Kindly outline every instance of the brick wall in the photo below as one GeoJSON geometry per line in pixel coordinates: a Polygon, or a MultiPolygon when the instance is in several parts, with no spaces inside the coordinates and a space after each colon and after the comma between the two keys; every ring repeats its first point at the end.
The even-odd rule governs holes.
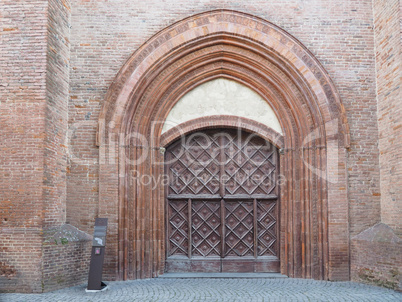
{"type": "Polygon", "coordinates": [[[401,207],[402,185],[402,114],[401,78],[402,74],[401,64],[402,60],[401,49],[401,2],[398,0],[373,0],[375,28],[376,63],[377,71],[378,115],[380,159],[381,185],[381,216],[382,222],[387,224],[393,228],[398,235],[402,235],[402,212],[401,207]]]}
{"type": "Polygon", "coordinates": [[[380,179],[381,195],[381,219],[382,223],[366,230],[351,239],[352,256],[351,265],[352,280],[369,283],[396,289],[402,290],[402,242],[400,238],[402,231],[402,216],[401,205],[402,183],[402,116],[401,87],[401,64],[402,60],[401,53],[401,3],[397,0],[374,0],[373,5],[376,70],[378,111],[380,179]]]}
{"type": "Polygon", "coordinates": [[[45,234],[43,249],[43,255],[42,270],[43,278],[42,282],[43,286],[42,291],[45,292],[55,290],[66,287],[78,285],[87,282],[88,278],[89,264],[92,246],[92,237],[85,233],[80,231],[71,225],[66,224],[56,228],[49,228],[45,234]]]}
{"type": "Polygon", "coordinates": [[[2,21],[1,25],[0,72],[1,77],[0,88],[0,113],[1,125],[0,138],[1,144],[0,171],[1,175],[0,188],[0,193],[2,205],[1,218],[1,226],[13,227],[22,226],[28,227],[40,225],[42,193],[41,186],[43,170],[43,158],[44,126],[43,115],[45,108],[46,40],[46,1],[39,0],[35,1],[4,1],[1,13],[2,21]]]}
{"type": "Polygon", "coordinates": [[[0,134],[0,231],[1,235],[0,254],[0,288],[4,291],[20,290],[37,292],[41,290],[41,277],[40,270],[41,252],[42,196],[43,170],[43,151],[45,132],[44,116],[46,93],[45,89],[46,81],[46,57],[47,1],[40,0],[20,1],[9,1],[1,2],[0,21],[0,123],[1,127],[0,134]]]}
{"type": "Polygon", "coordinates": [[[52,244],[44,245],[43,250],[44,254],[43,255],[44,259],[43,264],[43,292],[46,292],[82,284],[87,282],[88,278],[90,256],[92,247],[91,242],[67,242],[69,243],[56,245],[52,244]]]}
{"type": "Polygon", "coordinates": [[[48,0],[48,31],[46,83],[45,137],[44,156],[43,194],[44,210],[44,226],[59,225],[65,222],[66,190],[67,145],[67,130],[69,83],[70,30],[70,0],[48,0]]]}
{"type": "MultiPolygon", "coordinates": [[[[97,214],[98,194],[98,150],[95,144],[95,133],[100,109],[107,90],[119,69],[133,52],[158,31],[177,21],[194,14],[218,8],[233,9],[259,16],[278,25],[299,39],[322,63],[329,73],[339,91],[347,112],[351,130],[351,147],[347,159],[349,186],[348,190],[350,206],[350,232],[356,234],[380,221],[380,200],[375,79],[375,69],[372,12],[371,2],[363,1],[308,1],[291,0],[279,1],[158,1],[154,0],[138,3],[120,0],[112,1],[90,1],[72,0],[71,58],[69,124],[75,133],[70,142],[70,154],[71,160],[68,174],[67,221],[85,230],[90,229],[97,214]]],[[[118,213],[108,213],[116,218],[118,213]]],[[[110,221],[111,225],[117,221],[110,221]]]]}
{"type": "Polygon", "coordinates": [[[391,228],[383,223],[379,223],[356,236],[352,238],[351,248],[352,252],[351,263],[351,279],[354,281],[377,285],[393,289],[402,290],[402,241],[399,237],[395,235],[391,228]]]}
{"type": "Polygon", "coordinates": [[[25,0],[23,1],[2,1],[0,16],[1,20],[0,31],[1,44],[0,53],[0,226],[1,239],[0,250],[0,289],[5,292],[42,292],[86,281],[87,259],[91,253],[86,244],[77,242],[66,245],[44,244],[44,234],[52,227],[65,224],[67,147],[67,127],[69,83],[69,61],[70,3],[66,0],[25,0]],[[48,263],[55,270],[45,267],[48,263]],[[65,267],[59,268],[61,261],[65,267]],[[53,283],[53,277],[58,281],[53,283]]]}
{"type": "Polygon", "coordinates": [[[0,259],[0,292],[29,292],[38,293],[42,292],[41,277],[42,279],[41,264],[41,260],[42,252],[41,248],[42,242],[42,237],[39,230],[34,228],[8,228],[2,227],[1,232],[0,259]]]}

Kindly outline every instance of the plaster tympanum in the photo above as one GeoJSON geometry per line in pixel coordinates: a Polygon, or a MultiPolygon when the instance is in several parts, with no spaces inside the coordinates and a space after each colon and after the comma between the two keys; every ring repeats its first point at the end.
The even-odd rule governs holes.
{"type": "Polygon", "coordinates": [[[280,124],[274,112],[267,102],[261,98],[258,94],[249,88],[234,81],[221,78],[219,78],[202,84],[192,90],[182,97],[174,106],[167,117],[162,130],[163,133],[183,123],[194,119],[208,116],[227,115],[242,117],[251,119],[266,125],[282,135],[283,133],[280,124]]]}

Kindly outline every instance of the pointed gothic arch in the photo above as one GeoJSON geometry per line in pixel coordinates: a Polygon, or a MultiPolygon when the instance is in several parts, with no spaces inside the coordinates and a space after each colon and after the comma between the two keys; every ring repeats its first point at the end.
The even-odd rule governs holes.
{"type": "Polygon", "coordinates": [[[216,78],[225,78],[239,82],[258,93],[274,109],[283,130],[283,153],[280,160],[281,170],[287,180],[281,188],[282,210],[280,214],[281,272],[292,277],[338,280],[349,279],[349,266],[342,260],[349,257],[347,184],[346,175],[346,149],[349,145],[349,129],[344,109],[338,94],[328,74],[315,57],[296,38],[269,22],[248,14],[225,10],[218,10],[195,15],[171,25],[155,35],[135,52],[120,70],[108,91],[99,119],[97,142],[99,146],[100,170],[99,217],[109,217],[110,233],[108,239],[108,274],[120,279],[150,278],[163,273],[164,263],[164,197],[163,186],[139,185],[130,178],[135,160],[146,151],[148,155],[145,160],[135,165],[136,173],[156,179],[163,173],[163,166],[154,164],[163,161],[161,135],[163,124],[170,110],[181,97],[198,85],[216,78]]]}

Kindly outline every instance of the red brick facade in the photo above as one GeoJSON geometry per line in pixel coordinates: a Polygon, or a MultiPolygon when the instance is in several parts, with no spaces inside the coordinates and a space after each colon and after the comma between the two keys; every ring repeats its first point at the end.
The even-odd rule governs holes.
{"type": "Polygon", "coordinates": [[[179,96],[201,82],[223,74],[214,73],[217,67],[229,70],[227,76],[239,79],[243,68],[249,68],[243,83],[278,102],[273,105],[284,126],[285,154],[297,164],[300,157],[286,139],[302,140],[317,125],[331,131],[330,117],[339,119],[339,136],[326,140],[326,149],[305,149],[303,154],[313,162],[329,163],[327,173],[338,180],[336,184],[320,182],[301,169],[288,190],[296,195],[283,198],[302,212],[282,213],[291,227],[302,231],[287,234],[284,228],[282,241],[290,248],[282,257],[282,272],[297,277],[337,280],[349,280],[397,282],[402,268],[393,255],[400,253],[400,244],[392,240],[383,245],[358,236],[380,221],[389,226],[400,237],[402,216],[400,207],[401,169],[400,34],[400,2],[393,0],[351,2],[322,0],[307,4],[302,1],[213,1],[201,2],[175,1],[147,1],[142,3],[125,1],[41,0],[2,1],[0,33],[0,174],[0,291],[41,292],[85,282],[89,242],[73,240],[64,245],[49,244],[48,230],[63,229],[68,223],[91,235],[95,217],[109,217],[110,223],[104,275],[108,280],[157,276],[163,271],[163,224],[156,219],[164,216],[159,201],[163,193],[139,188],[129,192],[126,200],[122,195],[125,166],[117,161],[109,165],[102,161],[105,155],[122,155],[118,145],[111,149],[118,136],[108,135],[135,121],[143,132],[152,116],[163,120],[169,110],[156,107],[133,109],[130,104],[152,102],[170,106],[162,94],[179,96]],[[230,63],[227,57],[202,70],[211,76],[188,72],[186,63],[205,57],[201,45],[213,54],[215,47],[236,55],[230,63]],[[220,28],[215,14],[204,12],[227,9],[243,12],[227,18],[227,27],[220,28]],[[177,79],[177,93],[157,86],[170,71],[177,79]],[[226,43],[215,46],[206,39],[214,31],[233,34],[226,43]],[[292,99],[297,126],[293,125],[280,97],[292,99]],[[301,198],[301,185],[308,191],[313,178],[312,190],[322,186],[322,191],[301,198]],[[276,74],[286,87],[276,90],[269,84],[276,74]],[[143,199],[152,200],[155,211],[147,212],[139,202],[143,199]],[[259,62],[264,68],[252,69],[247,60],[259,62]],[[202,18],[180,20],[199,13],[205,13],[202,18]],[[54,267],[61,259],[72,265],[54,267]],[[171,65],[166,56],[174,58],[176,63],[171,65]],[[73,270],[78,273],[75,281],[71,278],[73,270]],[[141,82],[144,91],[134,85],[141,82]],[[192,47],[193,57],[186,53],[192,47]],[[139,93],[133,96],[129,88],[139,93]]]}
{"type": "Polygon", "coordinates": [[[402,175],[402,120],[401,116],[402,106],[400,89],[402,72],[401,65],[402,60],[401,53],[401,40],[400,25],[402,14],[402,7],[400,1],[387,0],[383,1],[374,0],[373,5],[375,50],[376,64],[378,115],[378,136],[380,172],[381,204],[381,220],[383,224],[379,224],[352,238],[351,244],[352,252],[351,264],[352,280],[359,281],[402,290],[402,245],[401,238],[402,218],[401,201],[402,187],[401,183],[402,175]]]}
{"type": "Polygon", "coordinates": [[[88,253],[88,239],[79,241],[70,238],[62,247],[49,242],[48,230],[57,230],[64,227],[66,222],[67,154],[67,128],[69,84],[70,36],[70,23],[71,9],[69,1],[2,1],[1,47],[0,114],[1,124],[0,139],[1,143],[0,170],[1,175],[0,194],[1,243],[0,248],[0,291],[42,292],[69,285],[81,283],[83,279],[82,270],[87,271],[88,253]],[[77,268],[77,263],[84,263],[83,268],[77,268]]]}
{"type": "Polygon", "coordinates": [[[356,236],[352,238],[351,249],[351,273],[352,271],[351,279],[354,281],[378,285],[393,289],[397,289],[401,290],[402,286],[400,275],[400,270],[402,266],[402,240],[396,236],[391,228],[383,223],[379,223],[356,236]]]}
{"type": "Polygon", "coordinates": [[[0,109],[1,128],[0,133],[0,173],[1,227],[0,286],[2,290],[34,292],[41,292],[41,251],[42,239],[41,232],[43,220],[43,185],[44,161],[45,121],[44,117],[46,105],[47,33],[47,1],[28,1],[30,2],[3,1],[1,13],[1,31],[0,96],[1,100],[0,109]],[[26,250],[31,250],[31,254],[27,254],[26,250]]]}
{"type": "Polygon", "coordinates": [[[402,157],[401,153],[402,145],[402,124],[401,91],[400,91],[402,71],[401,64],[402,59],[401,50],[401,41],[400,26],[402,15],[401,11],[402,7],[400,1],[391,0],[381,1],[375,0],[374,5],[375,52],[376,58],[378,115],[380,160],[381,186],[381,215],[382,221],[392,227],[398,235],[402,235],[401,212],[401,202],[402,188],[401,184],[402,172],[402,157]]]}

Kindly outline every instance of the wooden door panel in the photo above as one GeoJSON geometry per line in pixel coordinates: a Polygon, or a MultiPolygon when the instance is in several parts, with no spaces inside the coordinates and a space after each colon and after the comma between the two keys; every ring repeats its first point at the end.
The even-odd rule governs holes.
{"type": "Polygon", "coordinates": [[[226,258],[222,259],[222,272],[233,272],[244,273],[255,272],[255,259],[229,259],[226,258]]]}
{"type": "Polygon", "coordinates": [[[169,202],[168,215],[169,215],[168,236],[169,239],[168,244],[168,255],[170,256],[175,255],[188,256],[188,247],[189,243],[188,236],[189,225],[188,220],[188,204],[186,200],[175,200],[169,202]]]}
{"type": "Polygon", "coordinates": [[[278,258],[279,257],[274,257],[270,258],[258,258],[255,260],[254,267],[254,272],[279,272],[280,270],[280,262],[278,258]]]}
{"type": "Polygon", "coordinates": [[[248,136],[243,133],[236,133],[231,136],[225,136],[223,139],[225,162],[224,163],[225,185],[225,194],[231,195],[238,194],[247,194],[245,195],[262,194],[267,195],[272,193],[277,194],[276,185],[276,171],[277,153],[274,146],[255,136],[248,136]]]}
{"type": "Polygon", "coordinates": [[[206,136],[200,135],[187,138],[184,144],[178,144],[179,142],[170,147],[168,151],[170,165],[168,171],[169,181],[168,194],[212,194],[210,195],[218,194],[220,188],[219,183],[220,161],[219,154],[219,145],[218,138],[211,136],[206,136]]]}
{"type": "Polygon", "coordinates": [[[183,141],[174,143],[167,149],[166,156],[169,181],[167,188],[167,249],[166,270],[173,272],[271,272],[279,270],[278,231],[277,221],[278,213],[277,197],[279,193],[277,183],[278,165],[277,149],[257,136],[230,130],[221,131],[210,130],[200,133],[191,135],[183,141]]]}
{"type": "Polygon", "coordinates": [[[170,257],[166,259],[165,268],[167,272],[221,272],[222,270],[221,258],[214,259],[208,258],[198,259],[200,258],[189,258],[185,259],[181,258],[170,257]]]}
{"type": "Polygon", "coordinates": [[[254,216],[253,211],[254,209],[252,201],[227,201],[225,204],[225,242],[224,257],[243,257],[247,256],[254,257],[254,216]]]}
{"type": "Polygon", "coordinates": [[[214,259],[208,258],[201,259],[197,258],[192,258],[191,261],[191,272],[221,272],[221,258],[214,259]]]}
{"type": "Polygon", "coordinates": [[[183,259],[173,257],[169,257],[166,259],[165,266],[165,270],[168,272],[192,272],[192,263],[191,259],[187,258],[188,259],[181,258],[183,259]]]}
{"type": "Polygon", "coordinates": [[[221,251],[220,252],[221,242],[221,220],[220,201],[199,201],[193,200],[192,205],[192,256],[213,257],[220,257],[221,251]]]}
{"type": "Polygon", "coordinates": [[[270,201],[257,201],[257,230],[258,252],[258,256],[278,256],[277,243],[277,207],[276,202],[270,201]]]}

